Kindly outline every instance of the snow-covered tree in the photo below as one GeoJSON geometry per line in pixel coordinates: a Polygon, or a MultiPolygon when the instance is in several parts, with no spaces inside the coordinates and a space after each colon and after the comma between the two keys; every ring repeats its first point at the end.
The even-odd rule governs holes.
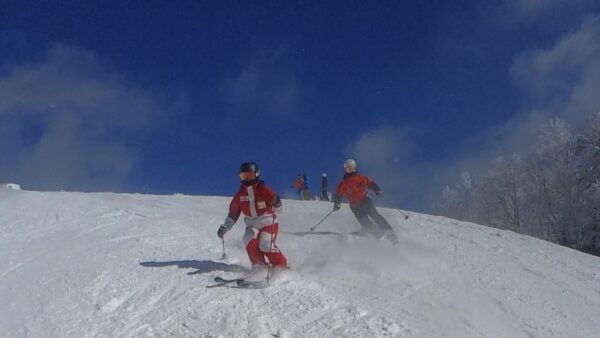
{"type": "Polygon", "coordinates": [[[595,182],[597,178],[600,178],[600,112],[591,117],[582,132],[576,137],[575,146],[576,155],[580,158],[579,165],[580,163],[580,179],[589,185],[595,182]]]}
{"type": "Polygon", "coordinates": [[[443,215],[527,234],[583,250],[600,254],[600,113],[593,115],[576,137],[566,122],[559,119],[550,120],[539,128],[537,140],[532,146],[531,151],[524,156],[498,157],[487,172],[479,179],[475,180],[467,173],[463,174],[459,182],[444,189],[441,200],[437,205],[436,211],[443,215]]]}
{"type": "Polygon", "coordinates": [[[537,214],[537,225],[542,228],[542,237],[565,244],[572,243],[576,232],[575,228],[580,224],[578,209],[581,205],[582,192],[578,185],[574,153],[572,143],[573,138],[570,126],[564,120],[555,119],[550,121],[541,128],[533,152],[529,158],[527,169],[528,175],[533,187],[532,196],[537,203],[536,208],[537,214]]]}
{"type": "Polygon", "coordinates": [[[600,178],[599,178],[586,189],[585,194],[586,203],[588,218],[587,217],[588,224],[587,231],[581,233],[582,237],[583,247],[597,254],[600,254],[600,178]]]}
{"type": "Polygon", "coordinates": [[[450,217],[460,219],[469,219],[473,189],[473,182],[471,176],[468,172],[462,172],[459,181],[451,187],[446,185],[441,194],[441,198],[435,206],[435,212],[450,217]]]}
{"type": "Polygon", "coordinates": [[[583,206],[581,210],[582,223],[577,234],[577,246],[600,251],[600,143],[600,112],[590,118],[582,132],[576,137],[575,146],[575,154],[577,159],[578,171],[578,183],[582,188],[584,192],[583,197],[583,206]]]}
{"type": "Polygon", "coordinates": [[[515,154],[508,158],[498,157],[495,161],[492,167],[482,179],[475,193],[477,218],[481,218],[484,223],[495,227],[522,232],[529,229],[524,229],[533,219],[529,201],[530,187],[527,180],[524,162],[519,155],[515,154]]]}

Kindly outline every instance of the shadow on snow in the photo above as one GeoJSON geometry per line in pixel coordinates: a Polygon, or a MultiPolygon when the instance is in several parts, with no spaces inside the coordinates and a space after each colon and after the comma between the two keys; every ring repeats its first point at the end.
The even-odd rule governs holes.
{"type": "Polygon", "coordinates": [[[161,267],[176,266],[183,269],[196,269],[196,271],[188,272],[188,275],[200,274],[207,273],[215,271],[236,272],[246,272],[249,270],[247,268],[234,264],[229,264],[221,262],[217,262],[209,260],[202,261],[194,260],[184,260],[180,261],[175,261],[153,262],[141,262],[140,265],[144,267],[161,268],[161,267]]]}

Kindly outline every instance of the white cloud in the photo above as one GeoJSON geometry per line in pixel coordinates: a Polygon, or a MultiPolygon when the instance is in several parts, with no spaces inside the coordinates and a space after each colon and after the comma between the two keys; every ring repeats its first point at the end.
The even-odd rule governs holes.
{"type": "Polygon", "coordinates": [[[559,38],[551,48],[531,51],[516,56],[511,72],[516,84],[530,101],[511,120],[470,136],[455,155],[449,159],[436,162],[415,162],[411,154],[419,150],[410,141],[415,133],[415,128],[385,126],[378,129],[365,132],[351,148],[354,155],[361,159],[362,166],[385,184],[391,191],[394,201],[423,210],[429,208],[444,186],[456,182],[464,170],[476,175],[488,167],[494,157],[515,153],[527,153],[541,125],[556,117],[560,117],[576,128],[592,114],[600,111],[600,15],[588,16],[576,30],[559,38]]]}
{"type": "Polygon", "coordinates": [[[510,71],[516,86],[522,90],[528,103],[512,120],[474,136],[473,143],[484,144],[483,152],[496,153],[525,152],[542,124],[551,119],[558,117],[566,121],[577,129],[590,115],[600,111],[600,15],[592,15],[586,17],[577,29],[560,37],[550,48],[530,51],[517,55],[510,71]]]}
{"type": "Polygon", "coordinates": [[[559,39],[552,48],[545,50],[537,50],[517,56],[511,71],[517,85],[529,94],[536,109],[544,111],[547,116],[559,116],[574,124],[581,123],[582,119],[590,114],[600,110],[600,15],[594,15],[586,18],[578,30],[559,39]]]}
{"type": "Polygon", "coordinates": [[[509,0],[504,3],[511,9],[518,19],[525,20],[537,17],[545,12],[556,8],[562,5],[571,2],[567,0],[509,0]]]}
{"type": "Polygon", "coordinates": [[[600,111],[600,15],[591,15],[586,17],[577,29],[558,38],[550,48],[529,51],[516,55],[510,71],[515,84],[523,93],[527,103],[514,117],[503,125],[499,125],[472,136],[470,142],[465,144],[464,154],[474,154],[472,145],[479,144],[481,157],[490,158],[500,154],[509,154],[515,152],[526,153],[533,141],[540,126],[550,120],[558,117],[566,121],[575,128],[580,127],[590,115],[600,111]]]}
{"type": "Polygon", "coordinates": [[[135,150],[125,145],[123,137],[132,137],[154,127],[160,117],[161,103],[151,93],[137,87],[100,62],[91,52],[71,46],[56,45],[47,52],[41,61],[11,66],[6,74],[0,78],[0,122],[3,135],[0,139],[0,148],[4,154],[10,154],[10,160],[0,166],[0,176],[8,177],[21,183],[24,188],[37,189],[118,190],[135,163],[135,150]]]}
{"type": "Polygon", "coordinates": [[[261,50],[246,63],[237,75],[224,80],[221,89],[222,98],[239,114],[268,114],[272,116],[290,116],[296,114],[296,105],[298,93],[298,86],[295,77],[284,67],[285,48],[280,48],[274,51],[261,50]]]}
{"type": "Polygon", "coordinates": [[[393,168],[397,168],[399,164],[408,160],[414,148],[413,142],[411,141],[410,132],[407,128],[400,127],[396,128],[389,126],[382,126],[384,127],[364,133],[360,137],[352,146],[350,153],[359,160],[361,166],[367,167],[381,175],[386,175],[391,172],[393,168]]]}
{"type": "Polygon", "coordinates": [[[506,0],[499,2],[483,2],[479,5],[481,13],[485,19],[496,26],[503,27],[521,27],[526,26],[541,31],[549,32],[580,21],[582,16],[597,8],[598,4],[596,0],[506,0]]]}
{"type": "Polygon", "coordinates": [[[428,164],[414,162],[413,156],[418,150],[414,141],[416,129],[405,126],[395,126],[385,125],[376,129],[366,132],[359,137],[357,141],[350,146],[349,153],[357,162],[358,169],[376,181],[384,192],[383,201],[376,202],[380,205],[399,203],[401,207],[419,207],[428,203],[427,199],[431,194],[425,190],[430,186],[427,182],[421,181],[429,177],[432,167],[428,164]]]}

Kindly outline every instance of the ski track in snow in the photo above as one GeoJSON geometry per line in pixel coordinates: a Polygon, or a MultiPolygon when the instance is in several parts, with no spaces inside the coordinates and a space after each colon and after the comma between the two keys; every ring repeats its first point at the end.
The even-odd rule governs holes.
{"type": "Polygon", "coordinates": [[[216,276],[231,278],[244,273],[249,265],[242,242],[244,227],[242,219],[226,237],[227,260],[220,260],[223,248],[215,232],[227,213],[228,197],[157,196],[132,194],[7,191],[0,188],[0,296],[4,306],[0,312],[0,337],[594,337],[600,329],[600,259],[522,235],[445,218],[408,212],[410,218],[406,221],[396,209],[379,209],[397,231],[400,242],[396,247],[385,241],[349,235],[360,227],[346,206],[331,216],[313,233],[307,230],[331,210],[331,203],[284,200],[284,211],[279,215],[281,230],[278,242],[293,269],[277,275],[267,289],[249,290],[226,286],[209,288],[216,276]]]}

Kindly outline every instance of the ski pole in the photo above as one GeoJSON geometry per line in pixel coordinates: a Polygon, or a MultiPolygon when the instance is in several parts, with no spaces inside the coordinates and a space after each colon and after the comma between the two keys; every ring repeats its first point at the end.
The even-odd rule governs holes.
{"type": "MultiPolygon", "coordinates": [[[[271,277],[271,271],[272,265],[270,261],[269,262],[267,271],[267,275],[266,280],[267,286],[269,283],[269,281],[271,277]]],[[[270,249],[270,253],[274,252],[273,251],[272,249],[273,245],[273,235],[274,227],[272,227],[271,238],[270,249]]]]}
{"type": "MultiPolygon", "coordinates": [[[[400,209],[393,208],[396,210],[403,216],[406,221],[409,217],[409,216],[400,209]]],[[[390,205],[387,200],[382,198],[382,199],[386,205],[390,205]]]]}
{"type": "Polygon", "coordinates": [[[315,230],[322,222],[332,214],[335,210],[330,211],[323,219],[322,219],[314,226],[310,228],[310,230],[311,232],[315,230]]]}
{"type": "MultiPolygon", "coordinates": [[[[273,243],[274,235],[275,227],[274,229],[275,219],[276,216],[274,212],[273,215],[273,219],[271,227],[271,236],[270,247],[269,252],[272,253],[273,251],[273,243]]],[[[271,267],[272,265],[269,259],[269,263],[268,265],[266,281],[267,285],[269,284],[269,281],[271,277],[271,267]]]]}
{"type": "Polygon", "coordinates": [[[222,248],[223,254],[221,259],[225,259],[227,257],[226,253],[225,248],[224,238],[222,236],[221,240],[222,238],[222,248]]]}

